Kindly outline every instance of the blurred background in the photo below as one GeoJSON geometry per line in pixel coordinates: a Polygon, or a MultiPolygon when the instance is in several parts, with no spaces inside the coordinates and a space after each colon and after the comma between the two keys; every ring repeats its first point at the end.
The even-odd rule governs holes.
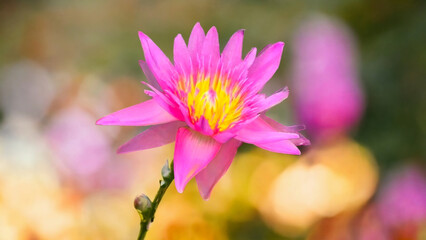
{"type": "Polygon", "coordinates": [[[142,31],[151,37],[168,56],[172,57],[173,38],[181,32],[186,40],[194,24],[199,21],[206,30],[214,25],[218,28],[222,48],[235,30],[245,28],[244,53],[254,46],[260,49],[272,42],[282,41],[286,43],[280,69],[263,91],[269,94],[286,85],[290,87],[290,97],[267,114],[287,125],[306,124],[305,134],[313,144],[304,148],[302,156],[290,156],[268,152],[250,145],[243,145],[228,172],[216,186],[209,201],[203,201],[197,191],[195,182],[191,181],[183,194],[178,194],[173,186],[167,192],[148,235],[148,239],[221,239],[226,240],[341,239],[426,239],[426,92],[426,5],[424,1],[408,0],[307,0],[303,1],[255,0],[242,1],[174,0],[88,0],[84,1],[44,0],[1,0],[0,7],[0,240],[99,239],[135,239],[139,230],[139,218],[132,205],[135,195],[145,193],[153,197],[157,189],[162,164],[173,156],[173,144],[150,150],[120,155],[115,154],[116,148],[144,129],[137,127],[101,127],[94,124],[101,116],[148,99],[140,82],[146,79],[137,62],[144,57],[136,31],[142,31]]]}

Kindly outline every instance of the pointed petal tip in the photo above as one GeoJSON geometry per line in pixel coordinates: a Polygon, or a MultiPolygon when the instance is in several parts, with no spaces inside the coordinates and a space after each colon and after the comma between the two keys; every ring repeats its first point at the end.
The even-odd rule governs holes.
{"type": "Polygon", "coordinates": [[[201,29],[201,33],[202,31],[204,35],[204,30],[201,25],[200,22],[196,22],[196,23],[193,28],[192,31],[192,32],[196,31],[200,31],[201,29]]]}
{"type": "Polygon", "coordinates": [[[300,149],[297,148],[297,151],[295,151],[292,153],[290,154],[297,155],[301,155],[301,153],[300,149]]]}
{"type": "Polygon", "coordinates": [[[129,152],[125,150],[124,145],[120,146],[116,151],[116,154],[122,154],[127,153],[129,152]]]}
{"type": "Polygon", "coordinates": [[[147,35],[140,31],[138,31],[138,35],[140,40],[142,44],[146,44],[146,40],[150,38],[147,36],[147,35]]]}
{"type": "Polygon", "coordinates": [[[176,41],[178,38],[179,40],[182,39],[183,41],[183,37],[182,34],[178,33],[180,34],[177,34],[174,40],[176,41]]]}
{"type": "Polygon", "coordinates": [[[240,34],[240,35],[244,36],[245,32],[245,29],[238,29],[240,30],[236,31],[236,34],[240,34]]]}
{"type": "Polygon", "coordinates": [[[198,190],[202,199],[206,201],[210,199],[211,193],[215,185],[216,181],[211,186],[206,188],[206,187],[202,185],[198,179],[197,178],[197,182],[198,190]]]}
{"type": "Polygon", "coordinates": [[[295,140],[294,143],[298,146],[307,146],[311,145],[311,144],[310,140],[306,138],[302,135],[300,133],[300,139],[295,140]]]}
{"type": "Polygon", "coordinates": [[[175,182],[175,185],[177,192],[182,193],[183,193],[185,186],[184,184],[180,183],[179,184],[176,180],[175,182]]]}
{"type": "Polygon", "coordinates": [[[276,43],[271,45],[270,48],[274,49],[276,51],[280,51],[282,52],[285,45],[284,42],[276,42],[276,43]]]}
{"type": "Polygon", "coordinates": [[[133,150],[129,149],[128,144],[130,142],[127,142],[118,147],[117,151],[116,149],[116,154],[123,154],[133,152],[138,150],[133,150]]]}
{"type": "Polygon", "coordinates": [[[214,36],[217,36],[218,34],[217,28],[214,26],[212,26],[208,31],[206,35],[206,37],[209,35],[214,34],[214,36]]]}
{"type": "Polygon", "coordinates": [[[154,95],[156,94],[152,91],[148,90],[144,90],[144,93],[149,96],[152,97],[156,96],[154,95]]]}
{"type": "Polygon", "coordinates": [[[95,124],[98,125],[114,125],[114,123],[115,123],[117,119],[113,116],[112,115],[108,115],[106,116],[105,116],[97,120],[95,124]]]}
{"type": "Polygon", "coordinates": [[[97,125],[103,125],[102,122],[102,118],[98,119],[95,123],[97,125]]]}
{"type": "Polygon", "coordinates": [[[204,201],[208,201],[210,198],[210,193],[206,194],[200,193],[201,196],[204,201]]]}
{"type": "Polygon", "coordinates": [[[144,38],[148,36],[141,31],[138,31],[138,35],[140,38],[144,38]]]}
{"type": "Polygon", "coordinates": [[[282,51],[284,47],[284,42],[277,42],[275,43],[266,45],[261,51],[259,55],[260,56],[264,54],[270,54],[272,50],[272,52],[278,51],[282,51]]]}

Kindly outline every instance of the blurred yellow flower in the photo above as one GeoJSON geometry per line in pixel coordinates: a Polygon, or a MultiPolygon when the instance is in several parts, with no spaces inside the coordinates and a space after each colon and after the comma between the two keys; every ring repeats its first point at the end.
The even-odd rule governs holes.
{"type": "Polygon", "coordinates": [[[378,179],[378,171],[373,157],[369,151],[350,139],[343,138],[330,144],[314,146],[309,152],[301,157],[299,161],[282,172],[275,182],[267,198],[267,203],[260,204],[259,208],[263,215],[265,220],[274,229],[283,234],[296,234],[304,231],[322,217],[330,217],[345,211],[357,208],[364,204],[373,195],[378,179]]]}

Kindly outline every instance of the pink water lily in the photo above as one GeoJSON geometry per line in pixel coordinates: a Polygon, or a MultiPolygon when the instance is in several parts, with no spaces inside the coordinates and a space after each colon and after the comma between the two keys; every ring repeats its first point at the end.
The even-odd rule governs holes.
{"type": "Polygon", "coordinates": [[[156,125],[141,133],[120,147],[118,152],[122,153],[158,147],[176,141],[174,156],[174,168],[176,189],[182,193],[187,183],[195,176],[202,198],[208,199],[213,187],[228,169],[241,143],[246,142],[271,151],[296,155],[301,153],[296,146],[310,143],[297,131],[301,130],[300,126],[287,127],[265,116],[267,110],[287,98],[289,89],[283,88],[268,97],[259,93],[265,84],[274,74],[279,66],[284,45],[284,42],[267,45],[257,57],[255,47],[242,59],[242,48],[244,31],[240,30],[233,34],[221,54],[220,50],[217,30],[213,26],[206,34],[198,22],[193,29],[187,46],[181,34],[174,39],[174,65],[170,61],[155,43],[143,33],[138,32],[146,60],[139,63],[148,80],[146,84],[151,90],[145,91],[152,99],[116,112],[99,119],[96,124],[105,125],[140,126],[156,125]]]}

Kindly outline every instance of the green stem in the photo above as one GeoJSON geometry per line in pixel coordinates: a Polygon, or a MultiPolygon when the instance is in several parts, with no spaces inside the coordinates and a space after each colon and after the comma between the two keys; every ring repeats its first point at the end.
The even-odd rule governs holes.
{"type": "Polygon", "coordinates": [[[141,213],[139,214],[141,218],[139,235],[137,239],[141,240],[145,239],[146,234],[149,228],[150,222],[151,224],[154,220],[155,214],[158,207],[162,199],[168,188],[173,181],[174,180],[173,167],[173,162],[172,160],[171,165],[171,169],[167,161],[166,165],[163,167],[162,172],[163,180],[160,180],[160,186],[155,197],[150,209],[143,216],[141,213]]]}

